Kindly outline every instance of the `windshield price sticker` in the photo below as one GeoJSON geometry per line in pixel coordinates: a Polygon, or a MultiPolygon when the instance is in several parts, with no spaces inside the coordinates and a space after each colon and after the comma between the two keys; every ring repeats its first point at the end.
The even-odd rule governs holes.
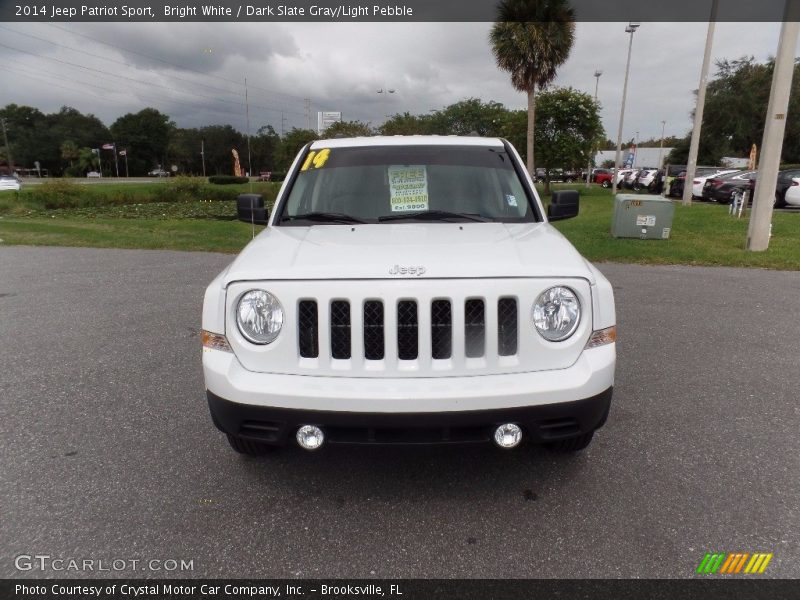
{"type": "Polygon", "coordinates": [[[420,211],[429,210],[426,166],[422,165],[412,166],[389,166],[388,172],[390,191],[390,204],[392,212],[420,211]]]}

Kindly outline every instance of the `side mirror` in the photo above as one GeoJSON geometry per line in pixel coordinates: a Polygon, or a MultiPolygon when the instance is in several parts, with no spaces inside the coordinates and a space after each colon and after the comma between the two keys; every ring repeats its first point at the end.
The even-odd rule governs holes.
{"type": "Polygon", "coordinates": [[[553,192],[550,205],[548,207],[548,221],[555,221],[571,218],[577,216],[579,212],[579,193],[573,189],[553,192]]]}
{"type": "Polygon", "coordinates": [[[268,211],[265,207],[263,196],[260,194],[240,194],[237,198],[237,216],[238,220],[248,223],[253,223],[261,225],[266,225],[269,217],[268,211]]]}

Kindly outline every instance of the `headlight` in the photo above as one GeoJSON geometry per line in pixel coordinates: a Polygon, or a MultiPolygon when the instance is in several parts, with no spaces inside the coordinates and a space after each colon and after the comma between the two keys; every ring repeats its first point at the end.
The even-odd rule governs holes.
{"type": "Polygon", "coordinates": [[[257,344],[268,344],[274,341],[279,334],[283,323],[283,310],[278,300],[271,294],[263,290],[250,290],[241,297],[238,304],[236,314],[238,329],[248,341],[257,344]]]}
{"type": "Polygon", "coordinates": [[[581,314],[580,303],[576,295],[571,289],[561,286],[555,286],[541,293],[534,304],[532,311],[533,322],[538,332],[547,340],[556,342],[566,340],[575,332],[579,323],[581,314]]]}

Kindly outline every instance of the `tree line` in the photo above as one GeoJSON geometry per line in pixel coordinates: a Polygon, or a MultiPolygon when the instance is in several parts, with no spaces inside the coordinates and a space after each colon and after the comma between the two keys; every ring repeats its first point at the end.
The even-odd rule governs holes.
{"type": "MultiPolygon", "coordinates": [[[[169,171],[174,164],[179,174],[199,175],[203,173],[203,147],[206,175],[232,174],[232,148],[238,151],[242,168],[256,174],[262,171],[285,172],[300,149],[307,143],[319,137],[315,131],[293,128],[281,136],[269,125],[262,126],[249,140],[249,154],[247,136],[230,125],[212,125],[199,128],[181,128],[154,107],[121,116],[107,127],[97,117],[66,106],[51,115],[33,107],[10,104],[0,110],[0,117],[6,120],[13,163],[17,166],[31,169],[36,161],[52,175],[82,177],[89,171],[102,168],[105,174],[115,174],[114,152],[102,149],[104,145],[115,143],[117,152],[126,151],[126,158],[118,156],[120,175],[125,176],[125,158],[130,176],[142,176],[159,167],[169,171]]],[[[388,135],[473,135],[508,138],[525,159],[527,111],[511,110],[496,102],[470,98],[418,116],[408,113],[395,114],[379,126],[357,121],[334,123],[321,137],[338,137],[388,135]]],[[[537,101],[537,133],[543,141],[537,151],[538,165],[547,168],[575,167],[585,165],[603,135],[598,106],[590,95],[568,88],[555,88],[541,93],[537,101]]],[[[7,164],[5,148],[0,146],[0,165],[7,164]]]]}

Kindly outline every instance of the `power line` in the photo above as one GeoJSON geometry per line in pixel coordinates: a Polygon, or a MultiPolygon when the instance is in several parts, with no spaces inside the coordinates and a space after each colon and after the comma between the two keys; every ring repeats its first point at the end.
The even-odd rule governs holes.
{"type": "MultiPolygon", "coordinates": [[[[22,32],[0,25],[0,29],[3,29],[19,35],[45,42],[71,51],[79,53],[112,63],[123,65],[130,68],[137,69],[137,67],[128,63],[99,55],[83,50],[74,48],[43,38],[30,34],[22,32]]],[[[241,97],[243,95],[237,92],[216,87],[182,78],[176,75],[169,75],[170,78],[185,82],[194,85],[206,87],[214,91],[233,95],[241,97]]]]}
{"type": "MultiPolygon", "coordinates": [[[[205,76],[214,78],[241,86],[241,82],[216,75],[207,73],[168,61],[161,58],[119,46],[82,33],[77,32],[52,24],[47,24],[49,27],[105,45],[116,49],[143,57],[148,59],[157,61],[172,67],[196,73],[205,76]]],[[[260,90],[275,95],[283,96],[296,100],[303,99],[302,97],[273,90],[257,86],[250,85],[249,88],[260,90]]]]}
{"type": "MultiPolygon", "coordinates": [[[[50,78],[54,78],[64,81],[77,83],[83,86],[94,88],[103,92],[125,94],[135,94],[138,100],[175,103],[197,109],[200,105],[193,103],[167,97],[155,95],[151,92],[144,94],[136,90],[131,90],[115,89],[68,77],[39,68],[36,72],[47,75],[47,79],[35,75],[23,69],[12,67],[6,64],[0,64],[0,68],[7,71],[66,90],[80,93],[85,95],[89,93],[94,97],[101,97],[102,94],[95,92],[90,92],[86,89],[54,83],[50,78]]],[[[221,108],[219,109],[212,109],[212,111],[229,115],[230,113],[221,108]]]]}
{"type": "MultiPolygon", "coordinates": [[[[188,92],[180,90],[176,88],[163,85],[152,82],[146,82],[133,78],[86,66],[73,63],[63,60],[57,58],[44,56],[30,51],[20,49],[0,42],[0,46],[20,53],[30,55],[38,58],[55,62],[76,68],[126,80],[140,85],[153,86],[184,94],[202,98],[213,101],[231,104],[244,108],[245,103],[208,96],[195,92],[188,92]]],[[[251,106],[274,112],[283,112],[303,116],[303,113],[292,111],[286,111],[278,108],[268,107],[261,105],[253,105],[251,106]]]]}

